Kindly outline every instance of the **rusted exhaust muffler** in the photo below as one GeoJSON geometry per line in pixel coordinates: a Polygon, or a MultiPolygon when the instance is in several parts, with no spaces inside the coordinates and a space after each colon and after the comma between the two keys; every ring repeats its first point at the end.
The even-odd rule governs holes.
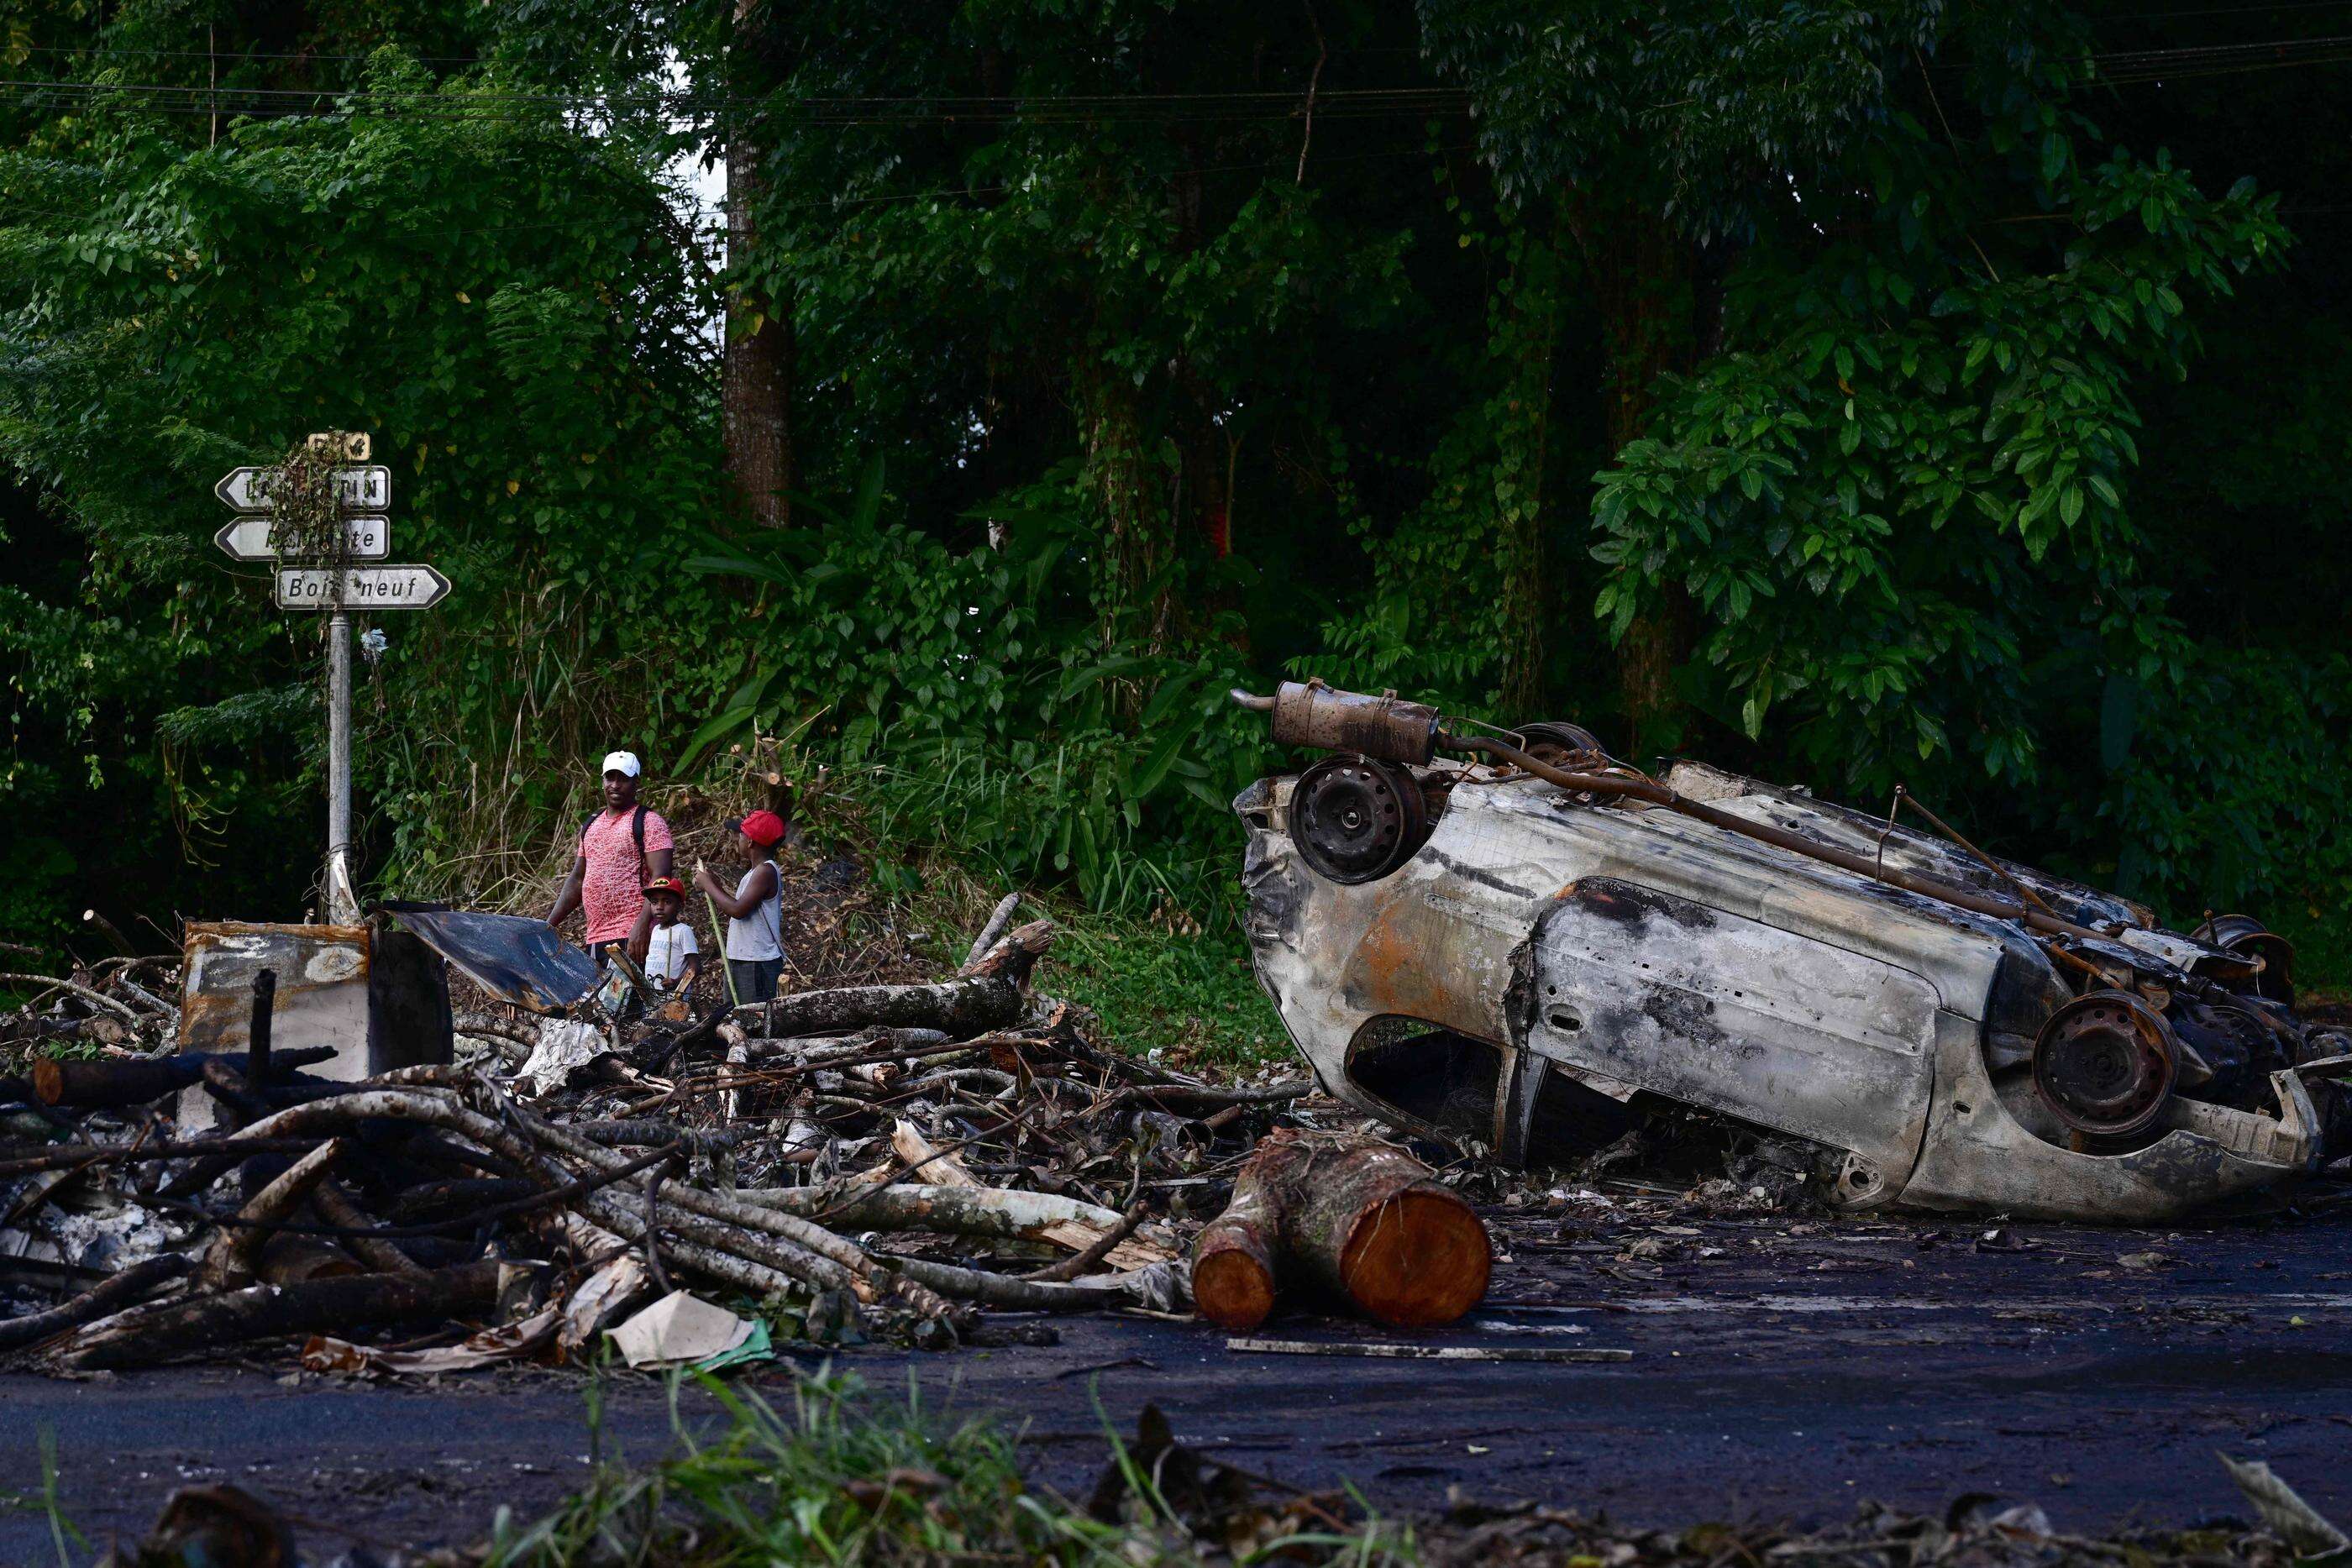
{"type": "Polygon", "coordinates": [[[1240,706],[1271,714],[1271,737],[1279,745],[1356,753],[1381,760],[1423,767],[1433,759],[1442,716],[1432,706],[1400,699],[1391,692],[1376,697],[1330,687],[1318,679],[1304,683],[1284,682],[1271,698],[1235,690],[1229,694],[1240,706]]]}

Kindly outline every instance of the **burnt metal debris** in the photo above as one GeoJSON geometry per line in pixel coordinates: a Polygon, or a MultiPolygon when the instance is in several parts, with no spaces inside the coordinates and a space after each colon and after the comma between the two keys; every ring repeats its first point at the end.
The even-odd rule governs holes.
{"type": "Polygon", "coordinates": [[[2352,1036],[2296,1013],[2290,945],[2250,916],[2230,914],[2180,935],[2135,902],[1988,855],[1946,827],[1940,836],[1883,819],[1689,761],[1657,778],[1605,755],[1587,731],[1556,723],[1497,731],[1406,700],[1344,692],[1310,681],[1234,700],[1268,716],[1277,744],[1341,753],[1252,786],[1234,803],[1249,834],[1244,875],[1256,973],[1323,1089],[1390,1125],[1511,1164],[1605,1143],[1661,1104],[1694,1108],[1816,1145],[1824,1197],[1848,1210],[1901,1205],[2119,1222],[2148,1221],[2294,1182],[2352,1148],[2352,1036]]]}
{"type": "Polygon", "coordinates": [[[402,927],[496,998],[542,1015],[559,1014],[586,996],[598,983],[595,963],[584,953],[566,942],[542,920],[417,903],[388,902],[380,906],[402,927]]]}

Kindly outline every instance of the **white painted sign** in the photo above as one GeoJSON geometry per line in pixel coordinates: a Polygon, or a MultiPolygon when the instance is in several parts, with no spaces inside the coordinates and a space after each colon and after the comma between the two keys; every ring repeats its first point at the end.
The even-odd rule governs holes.
{"type": "MultiPolygon", "coordinates": [[[[388,507],[390,497],[389,468],[382,465],[346,465],[336,468],[340,505],[365,511],[381,511],[388,507]]],[[[269,491],[278,472],[274,467],[243,466],[234,469],[215,486],[216,496],[228,506],[241,511],[267,511],[270,506],[269,491]]]]}
{"type": "Polygon", "coordinates": [[[276,575],[276,602],[279,608],[325,609],[339,601],[348,608],[361,610],[422,609],[436,603],[451,591],[450,581],[435,568],[421,563],[347,568],[280,567],[276,575]]]}
{"type": "MultiPolygon", "coordinates": [[[[247,515],[226,525],[215,534],[215,544],[229,556],[241,560],[266,560],[282,553],[272,546],[273,520],[266,516],[247,515]]],[[[380,516],[355,515],[345,517],[348,553],[356,559],[381,560],[389,554],[389,518],[380,516]]]]}

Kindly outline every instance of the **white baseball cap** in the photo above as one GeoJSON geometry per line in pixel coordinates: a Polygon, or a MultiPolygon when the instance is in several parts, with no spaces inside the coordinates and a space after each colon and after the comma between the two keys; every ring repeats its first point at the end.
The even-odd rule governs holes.
{"type": "Polygon", "coordinates": [[[641,772],[641,765],[635,754],[624,750],[618,750],[607,754],[604,760],[602,773],[619,772],[630,778],[637,778],[641,772]]]}

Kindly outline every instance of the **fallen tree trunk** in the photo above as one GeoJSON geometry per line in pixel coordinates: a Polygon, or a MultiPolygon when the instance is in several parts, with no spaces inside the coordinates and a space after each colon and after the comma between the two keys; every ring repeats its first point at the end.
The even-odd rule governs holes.
{"type": "Polygon", "coordinates": [[[1138,1292],[1123,1283],[1102,1281],[1055,1283],[1033,1281],[914,1257],[882,1255],[881,1260],[908,1280],[945,1294],[1008,1311],[1091,1311],[1140,1304],[1138,1292]]]}
{"type": "Polygon", "coordinates": [[[185,1276],[193,1265],[178,1254],[163,1254],[131,1266],[110,1277],[86,1293],[47,1310],[0,1322],[0,1351],[13,1350],[82,1324],[131,1305],[162,1283],[185,1276]]]}
{"type": "Polygon", "coordinates": [[[991,976],[951,980],[940,983],[859,987],[803,992],[769,1001],[740,1004],[733,1017],[746,1022],[758,1019],[767,1038],[842,1033],[867,1027],[936,1029],[957,1040],[1008,1025],[1019,1017],[1023,1004],[1019,988],[1011,978],[991,976]]]}
{"type": "Polygon", "coordinates": [[[352,1233],[342,1239],[346,1247],[375,1270],[394,1274],[421,1275],[427,1271],[390,1240],[363,1234],[374,1228],[376,1222],[366,1214],[339,1182],[330,1177],[320,1182],[310,1195],[312,1206],[325,1222],[352,1233]]]}
{"type": "Polygon", "coordinates": [[[950,1041],[944,1031],[932,1029],[864,1030],[845,1037],[831,1036],[770,1039],[747,1036],[744,1044],[751,1061],[761,1061],[779,1057],[792,1057],[797,1068],[844,1068],[876,1061],[896,1061],[981,1049],[973,1040],[950,1041]]]}
{"type": "Polygon", "coordinates": [[[252,1282],[262,1251],[278,1228],[287,1222],[350,1146],[343,1139],[335,1136],[318,1145],[271,1180],[241,1208],[235,1222],[223,1226],[205,1259],[202,1282],[211,1290],[235,1289],[252,1282]]]}
{"type": "MultiPolygon", "coordinates": [[[[926,1182],[938,1186],[966,1189],[976,1196],[971,1201],[975,1208],[992,1199],[1011,1197],[979,1181],[952,1152],[941,1151],[930,1144],[911,1123],[899,1119],[893,1128],[892,1147],[898,1159],[908,1165],[909,1174],[921,1173],[926,1182]]],[[[1118,1213],[1105,1209],[1098,1220],[1073,1218],[1045,1222],[1037,1231],[1040,1238],[1075,1252],[1086,1252],[1121,1221],[1118,1213]]],[[[1132,1239],[1116,1244],[1108,1259],[1116,1269],[1129,1270],[1171,1260],[1177,1255],[1169,1249],[1147,1240],[1132,1239]]]]}
{"type": "Polygon", "coordinates": [[[1428,1168],[1401,1148],[1364,1136],[1281,1129],[1263,1140],[1237,1178],[1234,1203],[1196,1241],[1193,1285],[1196,1307],[1227,1327],[1247,1328],[1263,1320],[1275,1294],[1294,1277],[1315,1284],[1364,1315],[1398,1327],[1432,1326],[1454,1322],[1484,1299],[1491,1270],[1491,1249],[1483,1223],[1460,1197],[1433,1180],[1428,1168]],[[1204,1264],[1210,1287],[1202,1294],[1204,1264]]]}
{"type": "MultiPolygon", "coordinates": [[[[790,1242],[797,1251],[814,1254],[846,1270],[856,1294],[866,1300],[877,1287],[873,1260],[854,1243],[808,1221],[686,1184],[677,1184],[662,1205],[718,1224],[710,1234],[697,1238],[723,1249],[731,1249],[734,1238],[724,1233],[724,1227],[740,1227],[790,1242]]],[[[551,1149],[607,1172],[627,1164],[614,1154],[515,1106],[509,1113],[531,1136],[551,1149]]],[[[900,1279],[881,1282],[897,1288],[909,1305],[928,1316],[946,1316],[952,1311],[949,1302],[900,1279]]],[[[631,1234],[623,1218],[598,1208],[599,1217],[625,1235],[631,1234]]]]}
{"type": "MultiPolygon", "coordinates": [[[[234,1067],[244,1064],[243,1053],[223,1056],[203,1053],[185,1053],[154,1059],[62,1061],[44,1058],[35,1061],[29,1072],[34,1094],[44,1105],[85,1109],[118,1107],[148,1103],[194,1084],[204,1076],[206,1063],[218,1061],[234,1067]]],[[[270,1062],[280,1074],[332,1059],[336,1051],[331,1046],[276,1051],[270,1062]]]]}
{"type": "Polygon", "coordinates": [[[1107,1231],[1123,1223],[1118,1212],[1066,1196],[1022,1190],[946,1185],[901,1185],[870,1188],[846,1197],[828,1187],[740,1189],[734,1197],[845,1230],[916,1230],[1004,1239],[1047,1239],[1046,1231],[1055,1225],[1076,1224],[1107,1231]]]}
{"type": "Polygon", "coordinates": [[[297,1333],[352,1332],[419,1319],[461,1317],[485,1310],[495,1303],[499,1265],[493,1260],[413,1278],[370,1274],[284,1286],[258,1285],[234,1291],[134,1307],[82,1328],[59,1354],[62,1365],[74,1370],[96,1370],[147,1364],[189,1353],[297,1333]]]}

